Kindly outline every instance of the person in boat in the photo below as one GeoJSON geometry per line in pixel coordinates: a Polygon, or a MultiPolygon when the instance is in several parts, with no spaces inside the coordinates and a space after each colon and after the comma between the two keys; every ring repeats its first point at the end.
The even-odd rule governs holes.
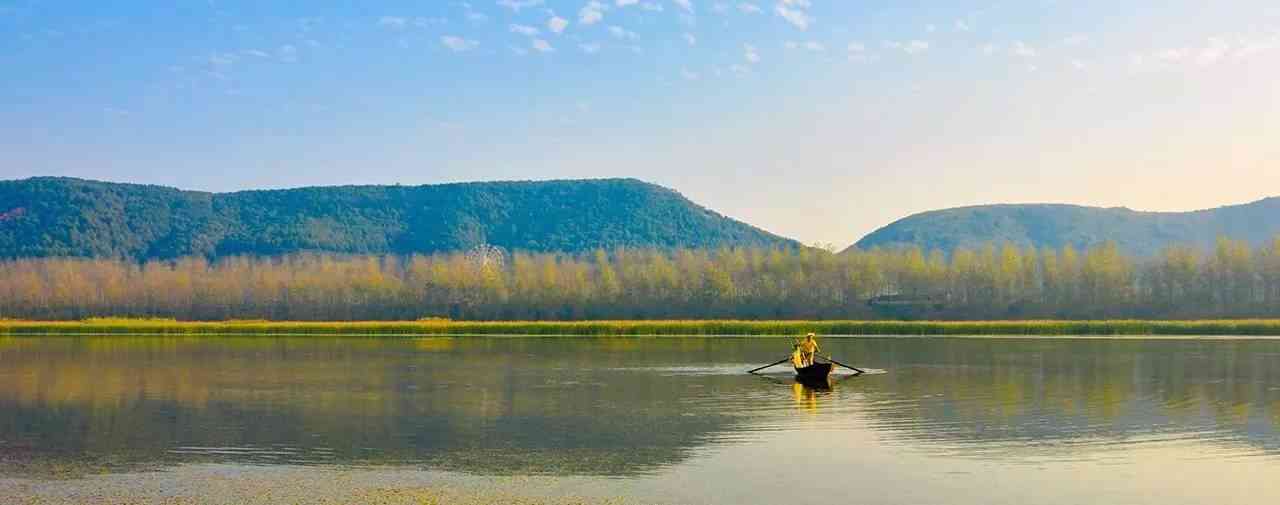
{"type": "Polygon", "coordinates": [[[793,351],[791,357],[791,362],[794,368],[804,368],[803,354],[800,349],[800,345],[797,341],[797,343],[793,343],[793,351]]]}
{"type": "Polygon", "coordinates": [[[815,334],[811,332],[807,334],[805,338],[799,343],[799,350],[801,354],[801,360],[804,366],[810,366],[814,364],[814,359],[817,353],[820,349],[816,341],[815,334]]]}

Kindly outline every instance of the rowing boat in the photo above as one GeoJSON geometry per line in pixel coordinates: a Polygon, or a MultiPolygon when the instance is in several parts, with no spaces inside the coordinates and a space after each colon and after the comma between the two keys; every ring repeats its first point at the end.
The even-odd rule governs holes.
{"type": "Polygon", "coordinates": [[[822,384],[827,383],[833,368],[833,363],[814,363],[809,366],[795,368],[797,382],[814,383],[822,384]]]}

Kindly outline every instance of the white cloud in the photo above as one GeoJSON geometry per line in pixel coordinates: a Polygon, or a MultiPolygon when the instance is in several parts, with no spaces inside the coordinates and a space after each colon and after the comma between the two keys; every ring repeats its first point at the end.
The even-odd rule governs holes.
{"type": "Polygon", "coordinates": [[[916,39],[905,42],[891,41],[885,41],[882,45],[886,48],[900,50],[910,55],[916,55],[927,51],[930,47],[930,45],[927,41],[916,39]]]}
{"type": "Polygon", "coordinates": [[[802,49],[813,52],[823,52],[826,48],[824,44],[816,41],[799,42],[793,41],[786,41],[783,46],[790,50],[802,49]]]}
{"type": "Polygon", "coordinates": [[[763,12],[762,8],[755,4],[749,3],[744,2],[737,5],[738,10],[743,13],[748,14],[759,14],[763,12]]]}
{"type": "Polygon", "coordinates": [[[1249,40],[1241,39],[1239,46],[1241,46],[1232,53],[1233,60],[1242,60],[1263,52],[1274,50],[1280,47],[1280,34],[1276,34],[1264,39],[1249,40]]]}
{"type": "Polygon", "coordinates": [[[536,38],[531,41],[531,47],[535,50],[539,52],[545,53],[554,51],[554,49],[549,42],[543,39],[538,39],[536,38]]]}
{"type": "Polygon", "coordinates": [[[983,54],[989,56],[994,54],[998,49],[997,45],[990,43],[982,45],[981,50],[983,54]]]}
{"type": "Polygon", "coordinates": [[[697,36],[687,32],[682,35],[684,39],[689,46],[697,46],[697,36]]]}
{"type": "Polygon", "coordinates": [[[479,44],[476,40],[471,40],[457,36],[447,35],[440,38],[441,44],[453,51],[458,52],[466,51],[475,48],[479,44]]]}
{"type": "Polygon", "coordinates": [[[601,21],[604,17],[604,12],[608,7],[597,0],[591,0],[579,10],[579,22],[584,25],[591,25],[601,21]]]}
{"type": "Polygon", "coordinates": [[[959,20],[955,20],[954,25],[955,30],[961,32],[968,32],[972,31],[972,27],[967,21],[958,19],[959,20]]]}
{"type": "Polygon", "coordinates": [[[261,58],[268,58],[271,56],[267,52],[256,49],[251,49],[243,51],[244,54],[261,58]]]}
{"type": "Polygon", "coordinates": [[[639,0],[616,0],[615,5],[620,8],[630,6],[639,3],[639,0]]]}
{"type": "Polygon", "coordinates": [[[291,63],[297,61],[297,50],[295,46],[291,45],[283,45],[278,48],[276,53],[278,58],[282,61],[291,63]]]}
{"type": "Polygon", "coordinates": [[[425,28],[435,25],[442,25],[447,24],[447,19],[435,17],[432,18],[418,17],[413,20],[414,27],[425,28]]]}
{"type": "Polygon", "coordinates": [[[222,67],[229,66],[235,63],[238,59],[235,54],[229,53],[214,53],[209,58],[210,65],[217,67],[222,67]]]}
{"type": "Polygon", "coordinates": [[[686,80],[693,81],[699,80],[701,77],[699,73],[693,72],[687,69],[682,69],[681,73],[682,77],[686,80]]]}
{"type": "Polygon", "coordinates": [[[1028,45],[1021,41],[1015,41],[1009,52],[1016,56],[1026,58],[1032,58],[1036,57],[1038,53],[1036,49],[1028,45]]]}
{"type": "Polygon", "coordinates": [[[1081,34],[1073,34],[1062,39],[1061,44],[1067,46],[1078,46],[1088,42],[1089,38],[1088,36],[1081,34]]]}
{"type": "Polygon", "coordinates": [[[869,62],[875,60],[875,56],[869,53],[865,44],[858,42],[852,42],[847,45],[847,57],[850,62],[869,62]]]}
{"type": "Polygon", "coordinates": [[[559,34],[563,32],[570,23],[567,19],[558,16],[554,16],[548,20],[547,27],[551,32],[559,34]]]}
{"type": "Polygon", "coordinates": [[[926,32],[931,33],[933,33],[937,31],[937,26],[933,24],[928,24],[926,27],[926,32]]]}
{"type": "Polygon", "coordinates": [[[750,44],[744,44],[744,59],[748,62],[753,64],[760,62],[760,57],[756,47],[750,44]]]}
{"type": "Polygon", "coordinates": [[[528,36],[536,36],[541,32],[535,27],[526,25],[514,24],[509,25],[509,29],[512,33],[516,33],[528,36]]]}
{"type": "Polygon", "coordinates": [[[692,13],[694,9],[691,0],[672,0],[676,5],[687,12],[692,13]]]}
{"type": "Polygon", "coordinates": [[[788,7],[796,0],[784,0],[775,7],[776,14],[801,30],[806,30],[813,21],[813,18],[806,12],[798,8],[792,8],[788,7]]]}
{"type": "Polygon", "coordinates": [[[614,25],[607,28],[609,32],[614,38],[625,40],[634,40],[638,38],[637,33],[629,31],[619,26],[614,25]]]}
{"type": "Polygon", "coordinates": [[[1222,38],[1211,38],[1205,47],[1198,49],[1195,60],[1197,64],[1204,66],[1211,65],[1218,62],[1228,54],[1232,46],[1222,38]]]}
{"type": "Polygon", "coordinates": [[[601,49],[601,44],[597,43],[585,43],[578,46],[584,53],[589,54],[593,54],[598,53],[601,49]]]}
{"type": "Polygon", "coordinates": [[[498,0],[497,5],[508,8],[514,12],[519,12],[522,8],[534,7],[543,5],[544,0],[498,0]]]}
{"type": "Polygon", "coordinates": [[[379,26],[394,28],[403,28],[406,24],[408,20],[404,17],[388,16],[383,16],[378,21],[379,26]]]}
{"type": "Polygon", "coordinates": [[[1088,65],[1084,61],[1077,59],[1072,59],[1070,63],[1072,67],[1076,70],[1085,70],[1088,65]]]}
{"type": "Polygon", "coordinates": [[[1187,50],[1183,49],[1165,49],[1155,53],[1155,57],[1160,60],[1171,63],[1175,63],[1184,59],[1187,55],[1187,50]]]}

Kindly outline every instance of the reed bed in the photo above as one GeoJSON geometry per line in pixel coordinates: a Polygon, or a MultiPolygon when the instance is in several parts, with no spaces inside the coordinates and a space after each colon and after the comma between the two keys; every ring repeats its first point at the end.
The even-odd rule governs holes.
{"type": "Polygon", "coordinates": [[[163,319],[98,319],[78,321],[44,321],[0,320],[0,335],[112,334],[143,335],[375,335],[398,336],[433,335],[599,336],[745,336],[794,335],[813,332],[825,335],[1010,336],[1166,335],[1171,336],[1280,336],[1280,319],[1163,321],[1151,320],[1112,320],[1078,321],[1045,320],[1025,321],[767,321],[721,320],[541,321],[454,321],[437,319],[416,321],[299,322],[293,321],[228,321],[206,322],[163,319]]]}

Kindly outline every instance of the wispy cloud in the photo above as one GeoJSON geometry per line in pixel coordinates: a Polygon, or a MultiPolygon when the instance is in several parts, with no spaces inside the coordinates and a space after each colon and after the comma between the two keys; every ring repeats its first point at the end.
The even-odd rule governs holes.
{"type": "Polygon", "coordinates": [[[697,37],[694,34],[686,32],[682,36],[686,42],[690,46],[696,46],[698,41],[697,37]]]}
{"type": "Polygon", "coordinates": [[[536,7],[544,4],[544,0],[497,0],[497,5],[507,8],[514,12],[518,12],[525,8],[536,7]]]}
{"type": "Polygon", "coordinates": [[[225,67],[233,65],[239,59],[234,53],[214,53],[208,57],[208,62],[211,66],[218,67],[225,67]]]}
{"type": "Polygon", "coordinates": [[[799,49],[803,49],[812,52],[824,52],[826,49],[825,45],[819,42],[815,41],[800,42],[794,41],[787,41],[783,43],[785,48],[794,50],[799,49]]]}
{"type": "Polygon", "coordinates": [[[690,0],[672,0],[675,4],[686,12],[690,13],[694,12],[694,8],[690,0]]]}
{"type": "Polygon", "coordinates": [[[744,59],[748,62],[752,64],[758,63],[761,59],[758,52],[757,48],[753,45],[749,44],[744,44],[744,59]]]}
{"type": "Polygon", "coordinates": [[[288,63],[296,62],[298,58],[298,52],[295,46],[287,44],[277,48],[276,54],[279,60],[288,63]]]}
{"type": "Polygon", "coordinates": [[[1081,34],[1073,34],[1065,37],[1061,40],[1061,44],[1065,46],[1079,46],[1084,44],[1088,42],[1089,38],[1087,35],[1081,34]]]}
{"type": "Polygon", "coordinates": [[[477,41],[458,36],[450,35],[445,35],[440,38],[440,43],[447,48],[455,52],[461,52],[470,50],[480,45],[477,41]]]}
{"type": "Polygon", "coordinates": [[[377,23],[380,26],[392,28],[401,28],[405,27],[408,21],[407,18],[395,16],[382,16],[377,23]]]}
{"type": "Polygon", "coordinates": [[[583,53],[590,54],[594,54],[599,52],[602,48],[601,44],[597,43],[583,43],[578,46],[583,53]]]}
{"type": "Polygon", "coordinates": [[[509,29],[511,32],[527,36],[537,36],[540,32],[538,28],[532,26],[517,24],[510,24],[509,29]]]}
{"type": "Polygon", "coordinates": [[[874,61],[876,57],[868,51],[867,45],[856,41],[848,44],[846,48],[847,56],[848,60],[852,62],[862,63],[874,61]]]}
{"type": "Polygon", "coordinates": [[[882,44],[886,49],[900,50],[909,55],[915,55],[923,53],[929,50],[930,46],[929,42],[923,40],[915,39],[906,42],[892,41],[886,41],[882,44]]]}
{"type": "Polygon", "coordinates": [[[1013,45],[1010,49],[1010,54],[1018,57],[1027,58],[1033,58],[1037,56],[1038,52],[1035,48],[1028,45],[1022,41],[1015,41],[1013,45]]]}
{"type": "Polygon", "coordinates": [[[604,12],[608,7],[597,0],[591,0],[579,10],[579,23],[586,25],[592,25],[603,20],[604,16],[604,12]]]}
{"type": "Polygon", "coordinates": [[[536,51],[544,53],[553,52],[554,49],[549,42],[543,39],[534,38],[531,42],[531,47],[536,51]]]}
{"type": "Polygon", "coordinates": [[[607,27],[609,32],[614,38],[625,40],[634,40],[638,38],[638,35],[634,32],[625,29],[616,25],[607,27]]]}
{"type": "Polygon", "coordinates": [[[552,32],[558,34],[563,32],[570,24],[567,19],[553,15],[547,22],[547,29],[552,32]]]}
{"type": "Polygon", "coordinates": [[[748,3],[744,2],[737,5],[738,10],[743,13],[748,14],[759,14],[763,13],[763,9],[759,6],[752,3],[748,3]]]}
{"type": "Polygon", "coordinates": [[[814,20],[805,10],[811,6],[809,0],[780,0],[775,7],[776,14],[794,26],[802,30],[807,30],[814,20]]]}

